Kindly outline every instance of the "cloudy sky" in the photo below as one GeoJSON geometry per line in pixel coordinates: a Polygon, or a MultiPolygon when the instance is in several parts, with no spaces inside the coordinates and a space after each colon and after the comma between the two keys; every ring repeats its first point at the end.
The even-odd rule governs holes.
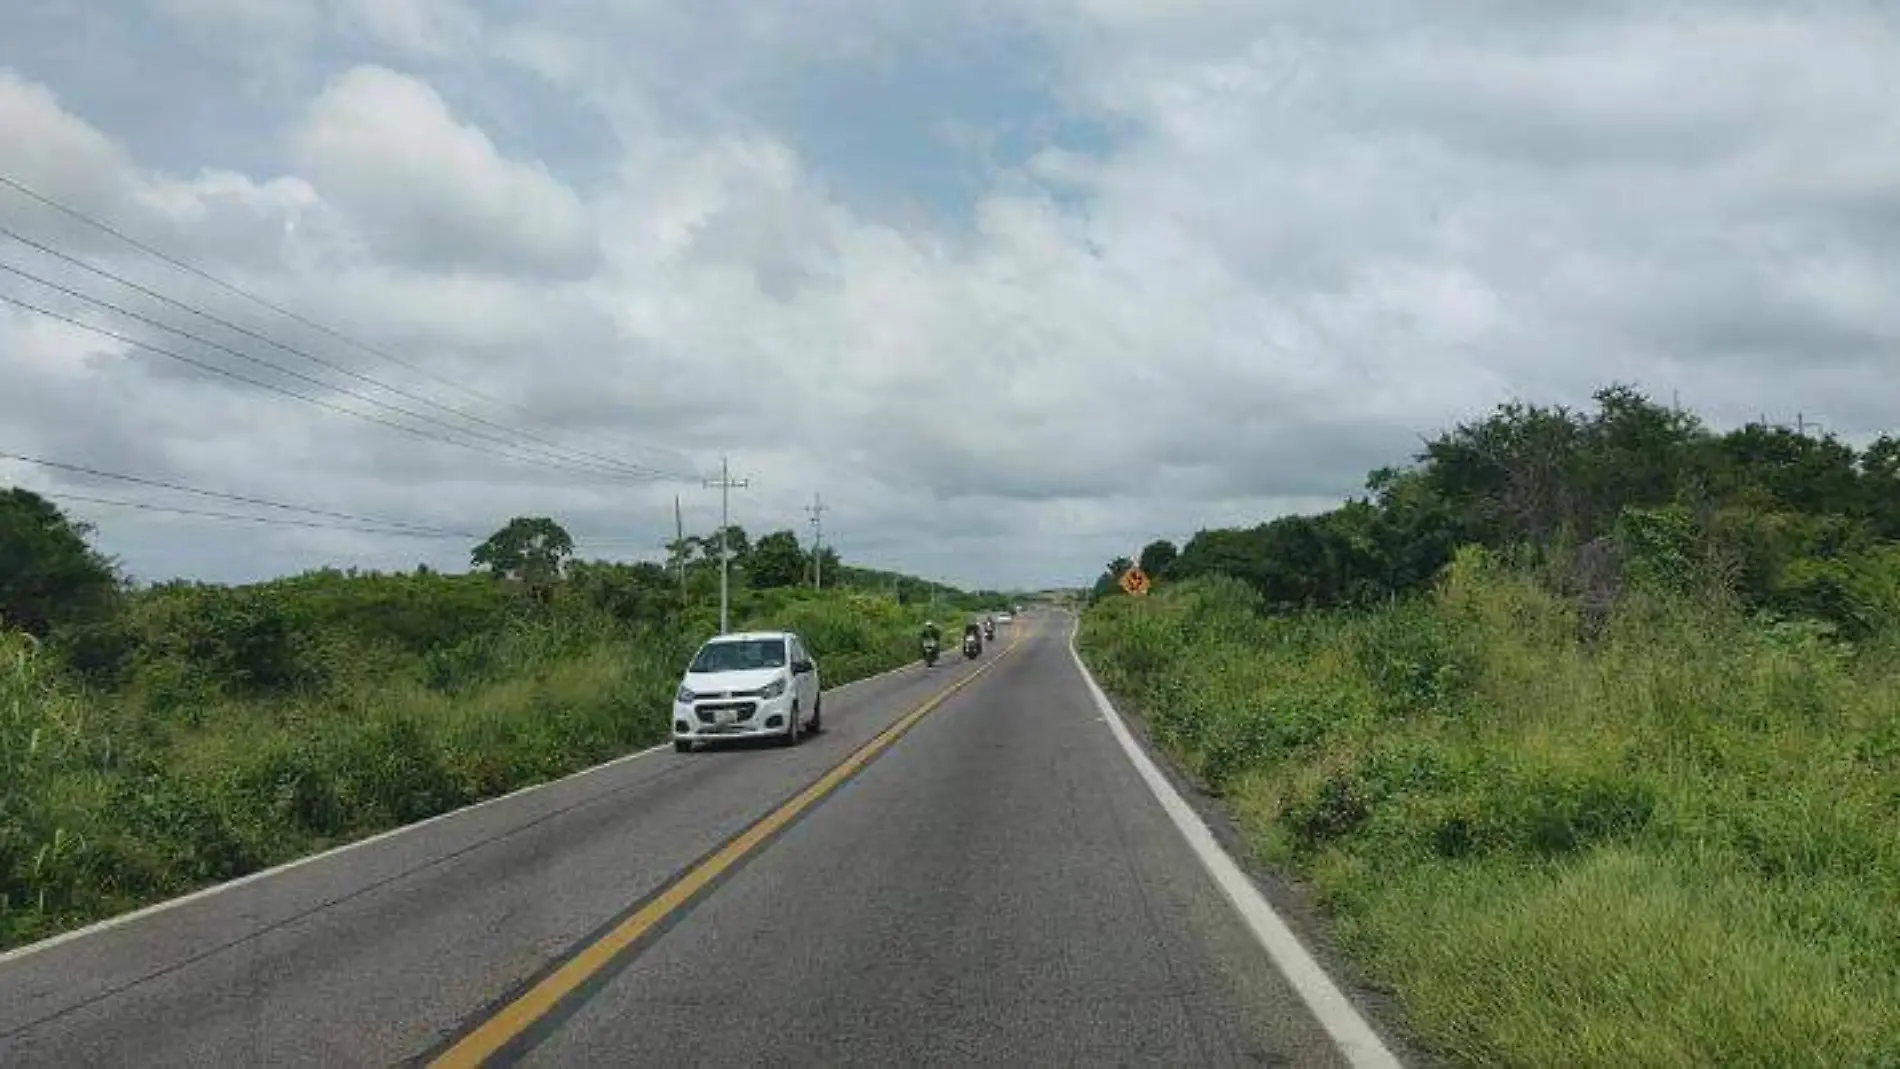
{"type": "MultiPolygon", "coordinates": [[[[981,586],[1080,583],[1148,539],[1330,506],[1435,429],[1512,397],[1573,404],[1614,379],[1680,398],[1718,423],[1803,417],[1856,439],[1900,424],[1900,18],[1877,2],[1298,3],[1262,0],[818,0],[794,6],[722,0],[7,0],[0,8],[0,173],[236,288],[186,272],[0,184],[0,295],[113,332],[116,339],[0,303],[0,451],[367,517],[484,534],[513,514],[555,515],[605,557],[650,556],[670,532],[675,493],[693,529],[716,524],[718,496],[698,481],[732,455],[734,520],[753,531],[806,526],[802,506],[822,492],[828,534],[847,558],[981,586]],[[133,346],[136,341],[314,399],[315,405],[133,346]]],[[[374,567],[465,564],[468,541],[250,525],[73,502],[135,575],[240,579],[331,563],[374,567]]],[[[0,461],[0,481],[84,496],[296,519],[284,513],[0,461]]]]}

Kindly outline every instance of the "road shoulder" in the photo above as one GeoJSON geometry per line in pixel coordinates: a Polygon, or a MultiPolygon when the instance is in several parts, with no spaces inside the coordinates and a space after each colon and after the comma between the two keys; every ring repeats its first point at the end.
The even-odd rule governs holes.
{"type": "MultiPolygon", "coordinates": [[[[1391,992],[1375,984],[1339,947],[1326,916],[1307,884],[1262,862],[1245,832],[1227,805],[1184,769],[1170,753],[1152,738],[1144,709],[1099,685],[1095,687],[1123,722],[1131,738],[1204,825],[1219,846],[1360,1013],[1378,1038],[1403,1065],[1424,1068],[1441,1064],[1424,1053],[1405,1024],[1402,1006],[1391,992]]],[[[1073,646],[1078,661],[1087,666],[1079,647],[1073,646]]]]}

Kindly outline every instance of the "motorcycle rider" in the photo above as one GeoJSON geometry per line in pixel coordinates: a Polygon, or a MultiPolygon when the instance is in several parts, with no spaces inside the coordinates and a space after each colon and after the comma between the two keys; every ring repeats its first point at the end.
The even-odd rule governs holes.
{"type": "Polygon", "coordinates": [[[924,624],[920,636],[920,646],[927,645],[941,645],[941,635],[937,625],[932,620],[927,620],[924,624]]]}

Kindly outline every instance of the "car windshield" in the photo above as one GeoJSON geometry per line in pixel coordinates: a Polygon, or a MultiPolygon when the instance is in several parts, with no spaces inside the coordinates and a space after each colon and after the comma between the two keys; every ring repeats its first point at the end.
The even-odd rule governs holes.
{"type": "Polygon", "coordinates": [[[783,639],[748,639],[712,642],[702,647],[690,666],[692,673],[711,673],[781,667],[786,665],[786,645],[783,639]]]}

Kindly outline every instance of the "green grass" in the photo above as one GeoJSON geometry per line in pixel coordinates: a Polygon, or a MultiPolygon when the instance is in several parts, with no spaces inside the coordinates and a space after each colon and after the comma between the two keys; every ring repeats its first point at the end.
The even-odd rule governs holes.
{"type": "MultiPolygon", "coordinates": [[[[144,639],[121,688],[88,687],[25,636],[0,631],[0,950],[585,767],[666,739],[669,697],[693,648],[716,629],[716,612],[704,609],[629,622],[581,608],[508,617],[477,587],[458,599],[475,607],[435,644],[387,639],[359,623],[313,629],[311,601],[300,594],[285,601],[296,626],[279,630],[252,594],[162,593],[138,610],[163,620],[158,639],[144,639]],[[218,676],[208,671],[205,650],[243,650],[242,664],[282,665],[298,686],[261,692],[240,669],[218,676]],[[241,604],[238,622],[209,637],[181,634],[176,601],[216,597],[218,612],[184,619],[202,630],[235,597],[241,604]]],[[[805,635],[830,688],[907,662],[924,610],[853,591],[737,591],[734,627],[796,629],[805,635]]],[[[364,611],[385,632],[441,626],[429,612],[425,592],[404,618],[392,614],[385,591],[364,611]]],[[[351,581],[338,578],[320,584],[328,602],[351,581]]],[[[333,617],[350,607],[317,606],[333,617]]]]}
{"type": "Polygon", "coordinates": [[[1487,1065],[1900,1065],[1900,658],[1889,643],[1849,648],[1812,625],[1756,621],[1721,603],[1634,596],[1595,645],[1580,643],[1573,608],[1477,551],[1465,551],[1432,596],[1367,612],[1264,617],[1245,586],[1220,580],[1178,585],[1148,599],[1108,598],[1085,614],[1081,648],[1108,688],[1142,708],[1156,737],[1234,808],[1263,858],[1310,879],[1356,966],[1395,995],[1423,1044],[1455,1063],[1487,1065]]]}

